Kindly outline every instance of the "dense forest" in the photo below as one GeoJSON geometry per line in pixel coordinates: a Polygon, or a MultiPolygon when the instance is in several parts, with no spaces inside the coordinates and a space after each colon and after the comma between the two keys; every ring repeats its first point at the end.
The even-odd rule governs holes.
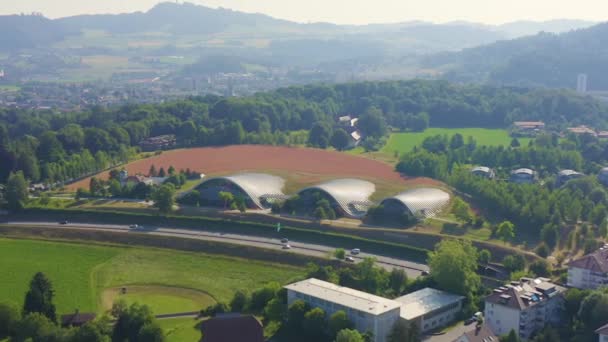
{"type": "Polygon", "coordinates": [[[427,61],[428,66],[437,67],[443,65],[452,65],[449,72],[445,75],[447,79],[462,81],[486,81],[491,83],[527,86],[541,86],[561,88],[575,88],[578,74],[585,73],[589,75],[589,90],[608,90],[608,70],[605,62],[608,57],[608,22],[588,28],[561,34],[541,33],[535,36],[525,37],[513,40],[496,42],[488,45],[467,49],[457,53],[445,53],[432,57],[427,61]]]}
{"type": "Polygon", "coordinates": [[[175,133],[179,147],[242,144],[307,145],[324,148],[331,145],[339,149],[344,148],[349,135],[337,124],[338,117],[344,115],[359,117],[358,127],[364,138],[364,146],[369,149],[380,148],[383,138],[391,128],[395,130],[424,130],[428,125],[442,127],[507,127],[514,120],[543,120],[551,127],[560,128],[566,125],[587,124],[599,128],[608,128],[608,108],[595,101],[565,91],[533,90],[456,85],[441,81],[402,81],[398,82],[374,82],[293,87],[242,98],[226,98],[214,96],[196,97],[162,104],[130,105],[114,108],[95,107],[79,112],[58,112],[51,110],[28,111],[11,108],[0,109],[0,183],[4,182],[11,171],[21,170],[30,181],[61,182],[73,179],[131,159],[136,154],[138,143],[149,137],[175,133]]]}

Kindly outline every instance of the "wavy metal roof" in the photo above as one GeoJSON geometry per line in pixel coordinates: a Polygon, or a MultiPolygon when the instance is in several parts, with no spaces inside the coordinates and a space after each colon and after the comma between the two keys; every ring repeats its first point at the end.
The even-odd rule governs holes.
{"type": "Polygon", "coordinates": [[[434,188],[416,188],[408,190],[397,195],[383,200],[382,205],[388,201],[398,201],[404,205],[414,216],[421,214],[426,217],[430,217],[434,216],[447,206],[450,200],[450,194],[442,190],[434,188]]]}
{"type": "Polygon", "coordinates": [[[562,170],[557,174],[560,176],[566,177],[573,176],[577,176],[581,175],[582,176],[583,174],[578,172],[574,170],[568,169],[564,170],[562,170]]]}
{"type": "Polygon", "coordinates": [[[261,202],[261,198],[264,196],[276,196],[280,197],[284,196],[283,191],[285,180],[280,177],[272,175],[259,173],[243,173],[234,175],[221,177],[216,177],[210,178],[202,182],[197,188],[204,187],[205,184],[211,181],[218,180],[222,180],[233,183],[249,196],[256,206],[260,208],[264,207],[261,202]]]}
{"type": "Polygon", "coordinates": [[[511,171],[511,174],[523,174],[534,175],[535,173],[535,171],[531,169],[527,168],[522,168],[511,171]]]}
{"type": "Polygon", "coordinates": [[[303,189],[298,192],[300,193],[311,190],[318,190],[324,192],[333,198],[347,215],[353,217],[362,217],[366,214],[367,210],[373,203],[368,199],[375,191],[375,185],[372,183],[367,181],[355,179],[337,179],[303,189]]]}

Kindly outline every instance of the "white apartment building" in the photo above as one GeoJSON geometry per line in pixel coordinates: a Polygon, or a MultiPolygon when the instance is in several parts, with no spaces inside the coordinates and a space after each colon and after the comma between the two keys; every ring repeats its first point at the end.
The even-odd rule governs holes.
{"type": "Polygon", "coordinates": [[[601,342],[608,342],[608,324],[606,324],[595,331],[596,335],[597,333],[599,337],[598,341],[601,342]]]}
{"type": "Polygon", "coordinates": [[[568,277],[567,286],[583,289],[596,289],[604,286],[608,286],[608,244],[595,252],[573,261],[568,264],[568,277]]]}
{"type": "Polygon", "coordinates": [[[552,283],[547,278],[523,278],[519,281],[515,281],[505,286],[494,289],[492,294],[485,298],[485,324],[498,336],[508,334],[512,329],[524,340],[528,339],[536,332],[540,330],[547,324],[560,324],[564,299],[563,294],[567,289],[552,283]]]}
{"type": "Polygon", "coordinates": [[[312,278],[286,286],[289,306],[297,300],[302,300],[311,306],[323,309],[328,317],[337,311],[343,310],[354,324],[356,329],[363,333],[369,331],[373,333],[375,342],[385,342],[395,323],[399,320],[403,320],[416,322],[423,333],[424,332],[447,325],[455,319],[462,306],[463,297],[428,288],[392,300],[349,288],[343,287],[327,282],[312,278]]]}

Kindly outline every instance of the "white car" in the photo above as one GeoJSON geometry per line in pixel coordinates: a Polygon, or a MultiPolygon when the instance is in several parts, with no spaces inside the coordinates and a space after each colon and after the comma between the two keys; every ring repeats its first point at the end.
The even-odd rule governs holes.
{"type": "Polygon", "coordinates": [[[357,255],[361,252],[359,248],[355,248],[351,250],[351,254],[353,255],[357,255]]]}
{"type": "Polygon", "coordinates": [[[288,244],[284,244],[282,248],[283,249],[291,249],[291,246],[288,244]]]}
{"type": "Polygon", "coordinates": [[[136,224],[129,225],[129,228],[132,229],[136,229],[140,227],[140,226],[136,224]]]}
{"type": "Polygon", "coordinates": [[[354,258],[350,256],[347,256],[345,259],[345,261],[353,263],[355,262],[354,258]]]}

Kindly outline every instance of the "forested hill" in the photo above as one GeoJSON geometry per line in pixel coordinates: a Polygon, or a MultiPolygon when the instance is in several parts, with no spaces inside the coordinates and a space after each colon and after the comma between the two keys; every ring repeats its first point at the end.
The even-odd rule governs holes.
{"type": "Polygon", "coordinates": [[[578,73],[586,73],[589,77],[589,89],[594,90],[608,90],[608,23],[603,23],[590,28],[577,30],[558,35],[546,33],[541,33],[537,35],[508,41],[502,41],[488,45],[464,50],[458,53],[448,53],[437,55],[429,59],[427,63],[432,67],[449,66],[445,78],[461,81],[486,81],[492,83],[531,86],[538,86],[575,88],[578,73]]]}
{"type": "Polygon", "coordinates": [[[56,22],[39,15],[11,15],[9,16],[0,16],[0,51],[12,51],[22,49],[27,49],[50,44],[62,40],[68,35],[69,31],[64,27],[56,22]]]}

